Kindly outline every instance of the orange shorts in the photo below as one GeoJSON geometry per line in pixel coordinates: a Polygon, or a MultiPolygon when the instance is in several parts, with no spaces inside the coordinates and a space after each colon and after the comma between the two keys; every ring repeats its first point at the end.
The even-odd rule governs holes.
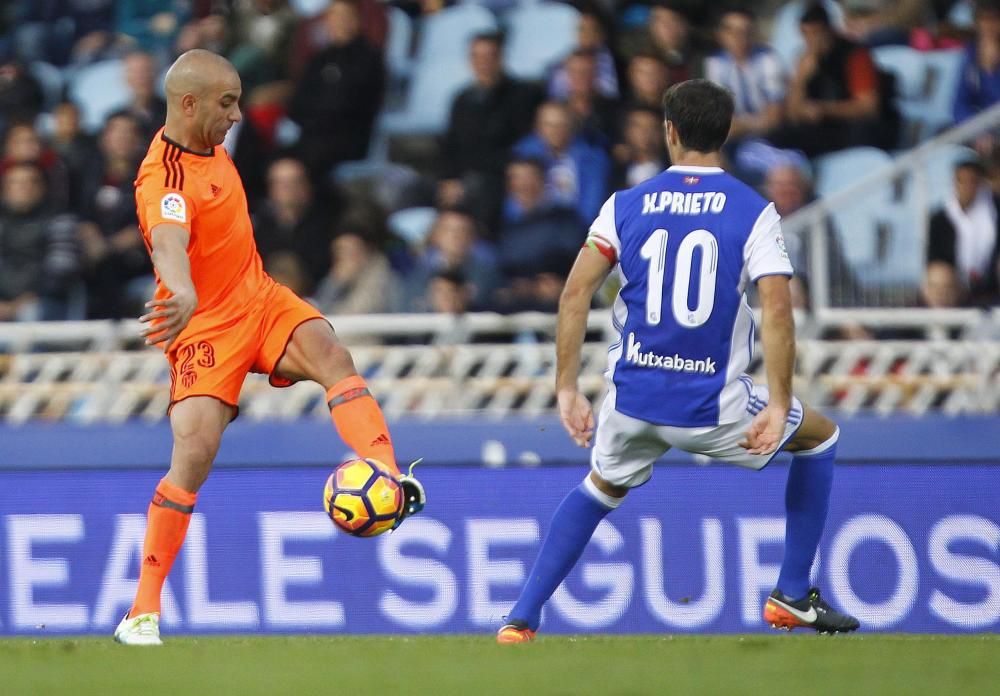
{"type": "Polygon", "coordinates": [[[272,385],[279,387],[291,386],[292,381],[273,374],[295,329],[306,321],[325,318],[318,310],[297,296],[285,286],[275,284],[261,292],[268,295],[255,305],[247,315],[234,322],[201,329],[193,322],[167,354],[171,369],[171,390],[170,407],[181,400],[194,396],[210,396],[237,408],[241,389],[247,374],[253,372],[268,374],[272,385]]]}

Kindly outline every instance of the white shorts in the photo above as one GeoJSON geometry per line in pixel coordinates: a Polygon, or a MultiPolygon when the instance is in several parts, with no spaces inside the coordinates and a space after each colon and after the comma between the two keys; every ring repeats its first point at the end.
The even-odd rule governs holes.
{"type": "Polygon", "coordinates": [[[767,405],[769,393],[766,387],[753,384],[749,377],[744,376],[740,378],[747,385],[743,415],[739,421],[716,426],[698,427],[683,427],[656,425],[624,414],[614,409],[610,399],[606,398],[601,408],[591,456],[591,466],[600,477],[612,485],[628,488],[640,486],[650,479],[654,462],[673,447],[692,453],[704,455],[729,463],[756,470],[766,466],[802,425],[803,407],[800,401],[793,397],[784,436],[778,449],[773,453],[765,455],[750,454],[740,446],[755,415],[767,405]]]}

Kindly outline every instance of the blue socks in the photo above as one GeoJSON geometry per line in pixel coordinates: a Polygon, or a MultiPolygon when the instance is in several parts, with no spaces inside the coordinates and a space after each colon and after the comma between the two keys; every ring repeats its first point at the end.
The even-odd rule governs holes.
{"type": "Polygon", "coordinates": [[[839,429],[830,439],[814,449],[796,454],[793,458],[788,477],[785,496],[786,524],[784,557],[777,585],[778,589],[789,598],[797,600],[806,597],[810,588],[809,574],[823,530],[828,510],[839,429]]]}
{"type": "Polygon", "coordinates": [[[549,529],[517,603],[506,620],[525,622],[531,630],[537,630],[541,619],[542,606],[549,598],[576,564],[601,520],[624,500],[611,497],[598,490],[588,475],[583,483],[568,494],[557,509],[551,521],[549,529]]]}

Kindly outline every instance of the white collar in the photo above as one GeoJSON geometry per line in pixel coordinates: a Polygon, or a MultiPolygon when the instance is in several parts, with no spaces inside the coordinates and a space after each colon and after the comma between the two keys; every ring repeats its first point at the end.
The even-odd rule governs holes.
{"type": "Polygon", "coordinates": [[[693,166],[694,165],[673,165],[668,168],[668,171],[706,174],[711,174],[724,173],[723,169],[719,167],[693,166]]]}

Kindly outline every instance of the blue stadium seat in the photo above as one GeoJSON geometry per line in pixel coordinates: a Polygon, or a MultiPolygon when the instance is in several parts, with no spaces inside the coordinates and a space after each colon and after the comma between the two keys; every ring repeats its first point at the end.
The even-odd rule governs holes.
{"type": "Polygon", "coordinates": [[[458,5],[444,9],[421,20],[419,31],[419,46],[416,59],[417,63],[424,64],[441,60],[452,61],[460,59],[467,62],[468,42],[475,34],[496,31],[498,27],[494,15],[483,7],[472,5],[458,5]]]}
{"type": "Polygon", "coordinates": [[[410,58],[413,34],[412,20],[405,12],[397,7],[389,6],[387,10],[388,20],[388,34],[385,52],[385,59],[389,72],[395,77],[404,77],[410,73],[410,58]]]}
{"type": "Polygon", "coordinates": [[[332,0],[289,0],[289,5],[296,15],[306,18],[310,18],[318,15],[324,11],[329,5],[332,0]]]}
{"type": "Polygon", "coordinates": [[[972,0],[958,0],[960,1],[953,5],[947,16],[947,21],[954,26],[972,31],[974,22],[974,9],[972,0]]]}
{"type": "MultiPolygon", "coordinates": [[[[878,231],[883,215],[892,203],[892,184],[888,180],[884,186],[878,186],[833,212],[832,219],[847,262],[858,272],[877,264],[879,259],[878,231]]],[[[821,196],[828,196],[853,185],[861,178],[890,164],[892,160],[888,154],[876,148],[860,147],[824,155],[816,160],[816,191],[821,196]]]]}
{"type": "Polygon", "coordinates": [[[927,71],[926,102],[923,109],[928,136],[938,132],[953,123],[953,106],[959,83],[963,52],[961,49],[934,51],[923,53],[927,71]]]}
{"type": "Polygon", "coordinates": [[[917,209],[906,201],[901,201],[883,210],[880,216],[876,240],[878,251],[877,264],[859,275],[863,285],[889,287],[896,289],[907,288],[914,290],[919,287],[922,279],[926,244],[922,231],[917,209]]]}
{"type": "Polygon", "coordinates": [[[69,86],[69,97],[81,108],[81,122],[88,131],[95,132],[101,128],[107,115],[120,108],[128,101],[129,90],[125,82],[123,64],[121,60],[116,59],[95,63],[76,70],[67,79],[69,86]]]}
{"type": "Polygon", "coordinates": [[[535,80],[543,78],[548,70],[557,61],[573,50],[576,44],[579,12],[568,4],[545,2],[537,4],[521,6],[510,11],[506,18],[508,33],[505,49],[505,65],[508,73],[517,78],[535,80]]]}
{"type": "Polygon", "coordinates": [[[892,159],[885,151],[872,147],[855,147],[821,156],[815,161],[816,183],[816,192],[824,196],[833,194],[854,184],[862,177],[891,164],[892,159]]]}
{"type": "Polygon", "coordinates": [[[466,56],[462,56],[449,59],[440,58],[433,61],[422,61],[416,64],[403,110],[382,115],[378,129],[381,135],[424,134],[439,134],[446,128],[452,102],[458,91],[471,81],[472,75],[466,56]]]}
{"type": "Polygon", "coordinates": [[[895,75],[896,83],[897,97],[903,100],[919,99],[924,95],[927,79],[927,66],[921,52],[907,46],[889,45],[872,49],[872,57],[876,64],[882,69],[895,75]]]}
{"type": "MultiPolygon", "coordinates": [[[[948,194],[954,190],[954,167],[958,162],[978,159],[977,152],[963,145],[953,144],[935,148],[924,160],[921,168],[926,177],[927,187],[926,193],[929,206],[932,210],[941,205],[948,194]]],[[[920,195],[914,185],[912,195],[920,195]]]]}
{"type": "Polygon", "coordinates": [[[45,109],[50,110],[61,101],[65,84],[62,71],[57,67],[49,63],[41,61],[33,61],[30,65],[30,73],[38,82],[43,89],[45,109]]]}
{"type": "Polygon", "coordinates": [[[387,224],[390,230],[406,242],[410,247],[416,247],[423,244],[430,232],[437,215],[437,210],[432,207],[412,207],[395,212],[388,217],[387,224]]]}
{"type": "MultiPolygon", "coordinates": [[[[799,20],[807,4],[804,0],[796,0],[785,3],[776,13],[772,27],[770,43],[782,59],[789,70],[794,68],[803,45],[799,28],[799,20]]],[[[835,0],[822,0],[835,27],[843,27],[843,10],[835,0]]]]}

